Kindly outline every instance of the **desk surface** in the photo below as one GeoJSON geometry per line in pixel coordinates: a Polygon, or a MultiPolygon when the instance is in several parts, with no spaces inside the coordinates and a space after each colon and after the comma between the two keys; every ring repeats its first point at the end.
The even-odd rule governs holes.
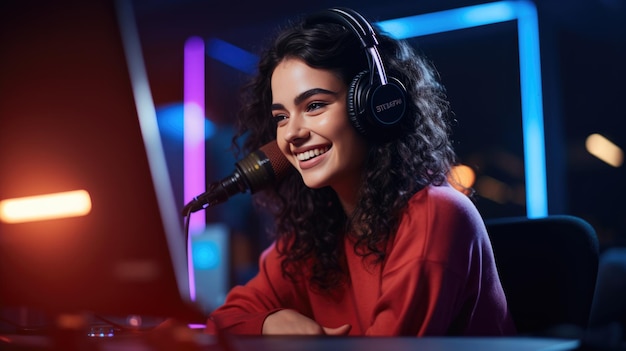
{"type": "MultiPolygon", "coordinates": [[[[256,337],[231,337],[226,347],[217,345],[217,340],[207,337],[192,345],[186,344],[183,348],[187,350],[200,351],[348,351],[477,351],[558,351],[575,350],[581,345],[578,340],[546,338],[508,337],[425,337],[421,338],[409,337],[316,337],[312,336],[256,337]]],[[[110,338],[87,338],[84,343],[80,342],[76,345],[76,350],[121,351],[150,351],[177,350],[184,345],[173,342],[168,342],[162,339],[158,343],[150,342],[143,338],[114,337],[110,338]]],[[[0,350],[51,350],[55,348],[50,339],[41,337],[0,335],[0,350]]]]}
{"type": "Polygon", "coordinates": [[[429,351],[534,351],[543,350],[547,351],[568,350],[576,350],[580,344],[578,340],[539,338],[511,337],[484,338],[472,337],[425,337],[421,338],[407,337],[395,338],[389,337],[328,337],[324,338],[314,337],[257,337],[241,338],[233,339],[234,350],[285,351],[337,351],[342,350],[375,351],[406,351],[410,350],[429,351]]]}

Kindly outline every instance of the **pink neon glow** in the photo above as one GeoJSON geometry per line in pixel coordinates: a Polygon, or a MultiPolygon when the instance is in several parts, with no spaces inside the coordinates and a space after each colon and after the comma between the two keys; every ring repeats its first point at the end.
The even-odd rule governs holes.
{"type": "MultiPolygon", "coordinates": [[[[205,51],[203,39],[196,37],[191,37],[186,41],[184,49],[184,157],[184,203],[188,202],[205,190],[205,118],[204,63],[205,51]]],[[[196,297],[195,280],[191,251],[191,236],[203,231],[206,226],[206,220],[203,214],[190,216],[189,231],[189,242],[187,243],[190,298],[194,301],[196,297]]]]}

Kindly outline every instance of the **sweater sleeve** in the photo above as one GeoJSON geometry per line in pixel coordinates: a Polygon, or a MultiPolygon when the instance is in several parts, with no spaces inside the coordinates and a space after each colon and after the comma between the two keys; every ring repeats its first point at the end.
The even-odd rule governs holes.
{"type": "Polygon", "coordinates": [[[442,189],[432,190],[412,199],[407,213],[401,223],[389,254],[381,273],[380,294],[374,307],[370,326],[366,331],[366,335],[414,335],[418,336],[460,334],[500,334],[498,325],[507,326],[506,302],[500,285],[483,221],[472,203],[463,195],[448,187],[442,189]],[[487,320],[486,325],[481,326],[482,321],[471,320],[474,313],[487,320]],[[504,300],[504,306],[497,305],[504,300]]]}
{"type": "Polygon", "coordinates": [[[213,334],[217,328],[229,333],[258,335],[262,333],[262,329],[265,318],[270,314],[292,305],[291,301],[297,301],[295,286],[292,282],[287,281],[281,274],[279,258],[274,243],[260,255],[259,266],[259,273],[243,286],[236,286],[230,291],[224,304],[213,311],[208,319],[206,331],[213,334]]]}

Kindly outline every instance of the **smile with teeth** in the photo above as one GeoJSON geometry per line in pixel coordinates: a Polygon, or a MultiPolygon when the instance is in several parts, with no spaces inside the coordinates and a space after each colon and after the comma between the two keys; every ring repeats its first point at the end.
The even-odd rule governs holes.
{"type": "Polygon", "coordinates": [[[329,147],[325,147],[316,149],[309,150],[301,153],[296,153],[296,158],[300,161],[305,161],[313,158],[325,153],[329,150],[329,147]]]}

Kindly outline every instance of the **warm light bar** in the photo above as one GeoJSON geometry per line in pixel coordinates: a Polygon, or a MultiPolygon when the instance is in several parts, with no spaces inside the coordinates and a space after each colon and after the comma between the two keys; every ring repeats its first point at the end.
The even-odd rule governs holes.
{"type": "Polygon", "coordinates": [[[466,165],[460,164],[453,167],[450,171],[448,175],[448,180],[451,185],[456,189],[466,194],[470,194],[470,190],[474,184],[476,177],[476,175],[473,169],[466,165]]]}
{"type": "Polygon", "coordinates": [[[622,165],[624,156],[622,149],[603,136],[599,134],[591,134],[586,140],[586,148],[589,153],[606,163],[614,167],[619,167],[622,165]]]}
{"type": "Polygon", "coordinates": [[[74,217],[87,215],[91,210],[91,199],[88,192],[84,190],[71,191],[10,199],[0,201],[0,220],[7,223],[17,223],[37,221],[70,217],[74,217]]]}
{"type": "Polygon", "coordinates": [[[507,184],[496,179],[488,176],[481,176],[477,181],[476,188],[482,197],[489,199],[495,202],[500,204],[504,204],[508,201],[509,197],[510,190],[507,184]]]}

